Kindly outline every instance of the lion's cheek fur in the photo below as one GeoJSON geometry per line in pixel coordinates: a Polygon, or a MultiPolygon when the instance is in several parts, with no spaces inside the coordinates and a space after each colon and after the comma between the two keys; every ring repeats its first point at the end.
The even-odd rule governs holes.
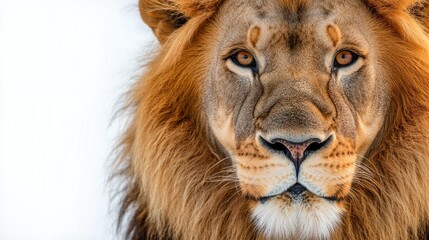
{"type": "Polygon", "coordinates": [[[228,152],[236,148],[235,137],[235,132],[233,124],[233,119],[232,115],[228,115],[221,107],[221,109],[215,112],[214,115],[209,121],[210,128],[214,136],[219,143],[221,143],[222,147],[228,152]]]}

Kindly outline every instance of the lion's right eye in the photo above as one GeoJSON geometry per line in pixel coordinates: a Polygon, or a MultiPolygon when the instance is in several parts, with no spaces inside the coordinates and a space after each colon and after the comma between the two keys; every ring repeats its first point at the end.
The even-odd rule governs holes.
{"type": "Polygon", "coordinates": [[[338,69],[339,68],[347,67],[353,64],[358,60],[359,56],[359,55],[352,51],[348,50],[342,50],[338,52],[337,53],[334,60],[334,67],[338,69]]]}
{"type": "Polygon", "coordinates": [[[231,58],[235,64],[236,64],[241,67],[248,68],[253,68],[256,66],[256,62],[254,57],[251,53],[241,50],[243,51],[239,51],[232,55],[231,58]]]}

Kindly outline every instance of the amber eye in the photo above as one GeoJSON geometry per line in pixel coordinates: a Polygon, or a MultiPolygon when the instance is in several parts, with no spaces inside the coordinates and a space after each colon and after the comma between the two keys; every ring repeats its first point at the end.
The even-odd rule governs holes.
{"type": "Polygon", "coordinates": [[[256,65],[255,59],[252,54],[246,51],[238,51],[240,52],[236,52],[233,56],[232,54],[232,60],[238,65],[242,67],[250,68],[251,67],[255,67],[256,65]]]}
{"type": "Polygon", "coordinates": [[[351,65],[356,62],[359,57],[357,54],[349,50],[342,50],[337,53],[335,57],[334,66],[336,68],[346,67],[351,65]]]}

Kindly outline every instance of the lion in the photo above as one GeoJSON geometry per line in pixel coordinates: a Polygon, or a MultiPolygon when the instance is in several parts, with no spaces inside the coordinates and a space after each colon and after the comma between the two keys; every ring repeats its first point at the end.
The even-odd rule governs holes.
{"type": "Polygon", "coordinates": [[[140,0],[139,7],[142,18],[158,39],[160,47],[146,66],[144,73],[129,92],[126,107],[130,113],[130,122],[119,144],[120,155],[115,162],[115,176],[123,180],[118,223],[125,239],[425,239],[429,226],[429,0],[403,0],[140,0]]]}

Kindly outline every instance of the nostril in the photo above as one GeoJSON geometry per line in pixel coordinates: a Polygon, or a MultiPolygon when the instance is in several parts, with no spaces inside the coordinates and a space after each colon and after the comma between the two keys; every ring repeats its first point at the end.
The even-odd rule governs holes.
{"type": "Polygon", "coordinates": [[[263,144],[266,147],[273,150],[280,151],[288,151],[287,147],[283,144],[279,142],[276,142],[272,143],[268,141],[261,137],[261,140],[263,144]]]}
{"type": "Polygon", "coordinates": [[[330,138],[328,138],[328,139],[322,142],[319,141],[321,140],[312,143],[305,149],[305,153],[309,154],[310,153],[317,151],[325,146],[327,142],[328,142],[330,138]]]}

